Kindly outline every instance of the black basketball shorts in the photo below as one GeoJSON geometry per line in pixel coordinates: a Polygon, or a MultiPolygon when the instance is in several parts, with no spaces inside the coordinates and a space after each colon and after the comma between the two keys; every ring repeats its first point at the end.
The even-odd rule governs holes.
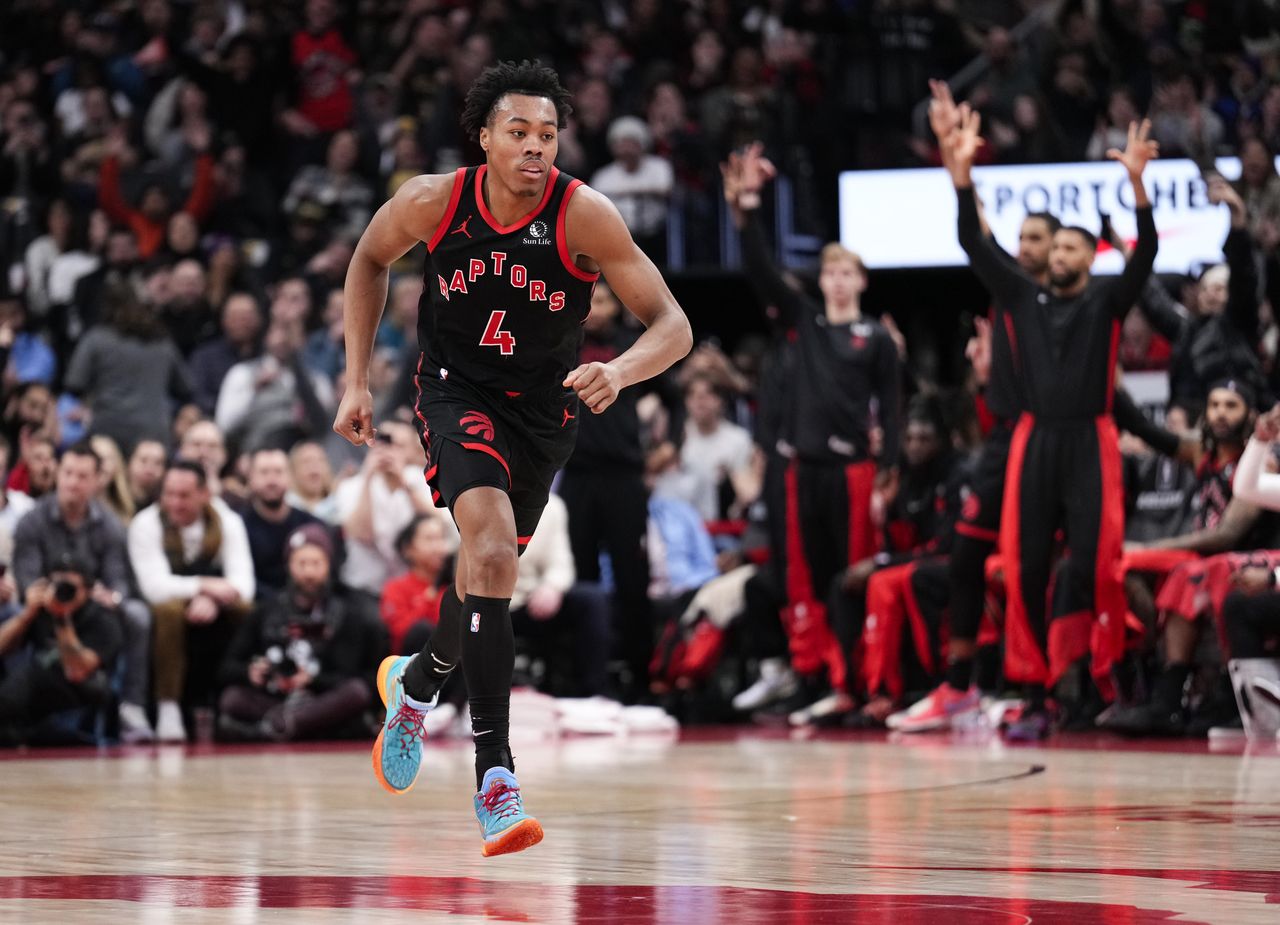
{"type": "Polygon", "coordinates": [[[420,376],[416,408],[419,432],[427,457],[425,475],[435,506],[452,508],[459,496],[472,487],[489,486],[506,492],[512,504],[521,552],[532,536],[548,498],[553,479],[572,453],[577,433],[578,398],[573,391],[555,388],[535,393],[505,393],[476,387],[459,381],[420,376]]]}

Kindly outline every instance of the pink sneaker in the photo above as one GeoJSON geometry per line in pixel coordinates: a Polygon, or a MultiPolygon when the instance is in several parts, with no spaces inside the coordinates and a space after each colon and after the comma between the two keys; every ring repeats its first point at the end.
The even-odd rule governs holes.
{"type": "Polygon", "coordinates": [[[967,691],[960,691],[944,682],[924,698],[906,710],[890,715],[886,721],[886,726],[892,730],[909,733],[923,732],[949,729],[958,715],[980,709],[980,696],[977,688],[972,687],[967,691]]]}

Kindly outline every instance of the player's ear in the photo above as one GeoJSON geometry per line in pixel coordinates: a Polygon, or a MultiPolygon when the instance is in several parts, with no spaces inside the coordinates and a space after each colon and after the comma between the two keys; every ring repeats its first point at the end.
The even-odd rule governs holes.
{"type": "Polygon", "coordinates": [[[479,133],[479,142],[482,149],[487,153],[489,145],[490,135],[488,126],[482,126],[479,133]]]}

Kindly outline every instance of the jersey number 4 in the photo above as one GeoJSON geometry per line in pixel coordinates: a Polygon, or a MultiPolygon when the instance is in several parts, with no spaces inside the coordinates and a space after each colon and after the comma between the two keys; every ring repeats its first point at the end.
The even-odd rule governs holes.
{"type": "Polygon", "coordinates": [[[502,355],[507,356],[513,355],[516,342],[512,333],[501,329],[506,311],[494,311],[489,318],[487,325],[480,341],[481,346],[494,346],[499,347],[502,355]]]}

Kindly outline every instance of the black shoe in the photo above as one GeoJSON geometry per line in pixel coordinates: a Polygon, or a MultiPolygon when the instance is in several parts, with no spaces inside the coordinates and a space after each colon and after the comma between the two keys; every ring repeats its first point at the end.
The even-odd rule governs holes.
{"type": "Polygon", "coordinates": [[[1224,674],[1215,679],[1201,702],[1193,711],[1187,722],[1186,733],[1190,736],[1200,738],[1206,737],[1212,728],[1243,728],[1243,723],[1229,677],[1224,674]]]}
{"type": "Polygon", "coordinates": [[[1136,737],[1151,736],[1184,736],[1187,731],[1187,718],[1180,707],[1170,707],[1154,702],[1150,703],[1117,708],[1100,717],[1099,727],[1123,735],[1136,737]]]}

